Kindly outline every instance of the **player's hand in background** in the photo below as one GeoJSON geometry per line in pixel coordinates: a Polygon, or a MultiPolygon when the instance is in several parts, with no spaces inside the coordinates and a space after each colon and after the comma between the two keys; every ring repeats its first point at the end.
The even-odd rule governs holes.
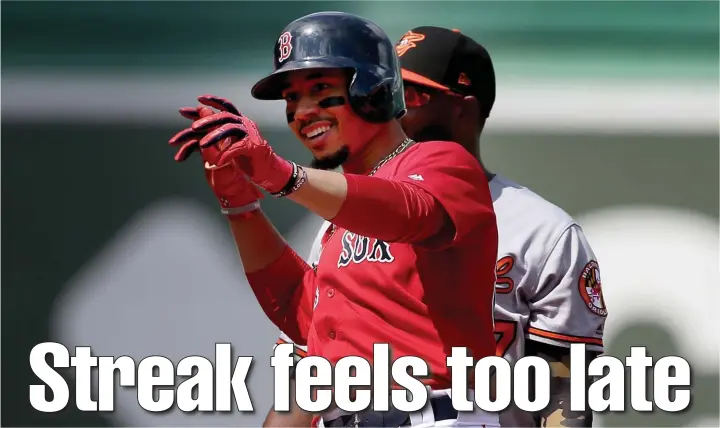
{"type": "MultiPolygon", "coordinates": [[[[227,137],[217,144],[204,148],[200,148],[200,141],[206,134],[194,130],[190,127],[183,130],[174,135],[169,142],[170,146],[179,147],[174,159],[179,162],[186,161],[194,152],[199,152],[204,165],[206,179],[227,215],[242,214],[241,207],[247,207],[264,197],[254,184],[250,182],[244,172],[233,159],[227,161],[221,160],[222,148],[231,145],[234,137],[227,137]]],[[[210,96],[204,96],[199,98],[201,105],[195,108],[187,107],[179,109],[181,115],[195,121],[217,114],[209,107],[213,107],[223,112],[239,112],[230,102],[221,98],[210,96]]]]}
{"type": "MultiPolygon", "coordinates": [[[[278,156],[267,142],[261,135],[255,123],[232,107],[211,115],[202,117],[193,122],[191,129],[196,133],[204,135],[199,142],[199,148],[204,151],[217,146],[219,151],[218,164],[223,164],[232,160],[248,175],[253,182],[270,193],[277,193],[285,187],[296,172],[294,164],[278,156]]],[[[201,103],[206,104],[211,101],[224,107],[233,106],[224,99],[210,95],[205,95],[198,98],[201,103]]]]}

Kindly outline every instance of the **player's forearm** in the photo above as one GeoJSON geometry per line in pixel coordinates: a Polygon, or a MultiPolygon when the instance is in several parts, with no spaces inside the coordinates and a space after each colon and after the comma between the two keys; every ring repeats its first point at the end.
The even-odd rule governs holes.
{"type": "Polygon", "coordinates": [[[248,217],[242,218],[229,218],[231,230],[246,273],[251,273],[267,267],[278,259],[288,245],[287,243],[264,214],[259,210],[248,217]]]}
{"type": "Polygon", "coordinates": [[[337,215],[345,201],[347,197],[347,182],[344,175],[336,172],[320,170],[309,168],[303,168],[307,174],[307,180],[299,189],[289,195],[288,198],[301,205],[325,219],[331,219],[337,215]]]}
{"type": "MultiPolygon", "coordinates": [[[[528,341],[528,355],[535,355],[547,360],[551,369],[551,399],[550,404],[547,408],[540,412],[541,426],[548,427],[591,427],[593,418],[592,410],[581,412],[570,410],[570,356],[568,348],[538,343],[533,341],[528,341]]],[[[587,361],[591,361],[595,354],[589,353],[587,361]]],[[[587,385],[593,383],[588,379],[587,385]]]]}
{"type": "Polygon", "coordinates": [[[278,259],[265,268],[246,274],[249,283],[264,312],[273,323],[284,332],[296,343],[302,345],[307,345],[307,334],[311,322],[312,314],[307,292],[311,288],[314,277],[314,272],[288,245],[278,259]]]}
{"type": "Polygon", "coordinates": [[[389,242],[405,242],[414,243],[424,241],[438,234],[444,227],[451,224],[442,206],[431,195],[420,188],[407,183],[380,178],[349,174],[345,175],[335,172],[307,169],[307,181],[294,193],[288,197],[333,223],[354,233],[379,239],[389,242]]]}

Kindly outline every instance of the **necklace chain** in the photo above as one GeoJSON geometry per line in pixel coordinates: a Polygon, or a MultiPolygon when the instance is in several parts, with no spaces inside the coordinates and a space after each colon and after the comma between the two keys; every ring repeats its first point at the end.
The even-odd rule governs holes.
{"type": "Polygon", "coordinates": [[[376,166],[372,169],[368,175],[373,176],[379,169],[381,167],[390,160],[405,150],[410,144],[414,142],[411,138],[406,138],[395,150],[386,156],[378,162],[376,166]]]}
{"type": "MultiPolygon", "coordinates": [[[[385,164],[390,160],[395,157],[406,149],[415,142],[413,140],[407,137],[395,150],[380,160],[376,165],[370,172],[367,176],[372,176],[385,164]]],[[[328,242],[333,236],[338,227],[334,224],[330,224],[330,229],[331,229],[327,238],[320,251],[326,246],[328,242]]]]}

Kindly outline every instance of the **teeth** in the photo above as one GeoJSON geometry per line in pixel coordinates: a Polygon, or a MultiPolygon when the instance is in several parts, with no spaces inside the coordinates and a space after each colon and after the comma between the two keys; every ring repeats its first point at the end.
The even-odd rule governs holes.
{"type": "Polygon", "coordinates": [[[329,126],[324,126],[313,130],[306,134],[308,138],[313,138],[323,133],[328,131],[330,128],[329,126]]]}

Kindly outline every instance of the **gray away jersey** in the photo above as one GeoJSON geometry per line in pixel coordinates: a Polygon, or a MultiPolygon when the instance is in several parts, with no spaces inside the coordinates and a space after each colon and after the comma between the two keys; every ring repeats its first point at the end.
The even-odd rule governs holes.
{"type": "MultiPolygon", "coordinates": [[[[573,343],[585,343],[588,350],[603,352],[603,332],[607,311],[602,294],[600,273],[596,258],[580,227],[567,213],[530,190],[497,174],[490,184],[499,232],[495,316],[497,355],[506,358],[512,364],[524,355],[526,341],[531,340],[567,348],[573,343]]],[[[501,426],[533,426],[534,422],[531,415],[511,406],[501,416],[501,426]]],[[[308,260],[311,264],[316,263],[319,255],[321,238],[329,224],[325,221],[312,247],[308,260]]],[[[297,358],[306,355],[306,348],[297,345],[297,358]]],[[[282,332],[278,343],[293,343],[282,332]]]]}

